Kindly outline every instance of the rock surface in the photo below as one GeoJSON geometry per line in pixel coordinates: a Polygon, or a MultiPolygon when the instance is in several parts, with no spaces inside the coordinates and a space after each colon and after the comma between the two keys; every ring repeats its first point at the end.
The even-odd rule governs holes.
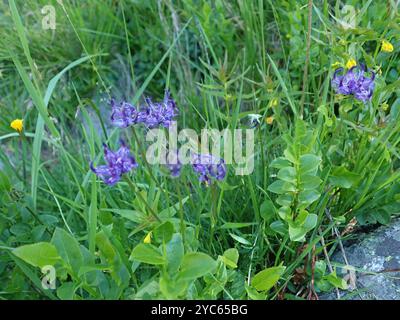
{"type": "MultiPolygon", "coordinates": [[[[341,291],[342,298],[349,299],[396,300],[400,300],[400,219],[392,221],[392,225],[386,226],[382,226],[370,233],[361,236],[359,240],[355,243],[347,245],[344,242],[344,248],[349,265],[356,267],[356,280],[357,291],[341,291]]],[[[343,254],[338,249],[331,259],[332,264],[337,263],[344,264],[343,254]]],[[[320,297],[320,299],[337,299],[336,292],[320,297]]],[[[338,267],[337,272],[339,274],[347,272],[342,268],[338,267]]]]}

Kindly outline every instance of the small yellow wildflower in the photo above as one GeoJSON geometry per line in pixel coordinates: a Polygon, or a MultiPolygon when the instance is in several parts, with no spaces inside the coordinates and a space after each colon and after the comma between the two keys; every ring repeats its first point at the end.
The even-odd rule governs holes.
{"type": "Polygon", "coordinates": [[[151,238],[152,232],[150,231],[146,236],[143,241],[143,243],[148,244],[152,243],[151,242],[151,238]]]}
{"type": "Polygon", "coordinates": [[[266,120],[265,120],[268,125],[271,125],[273,123],[274,119],[274,117],[272,116],[268,117],[267,116],[266,120]]]}
{"type": "Polygon", "coordinates": [[[272,107],[276,107],[278,104],[278,98],[273,98],[270,102],[270,106],[272,107]]]}
{"type": "Polygon", "coordinates": [[[10,127],[19,132],[20,133],[22,132],[23,128],[23,120],[21,119],[16,119],[11,122],[10,127]]]}
{"type": "Polygon", "coordinates": [[[341,66],[341,63],[337,61],[330,66],[335,69],[341,66]]]}
{"type": "Polygon", "coordinates": [[[382,105],[382,109],[383,111],[387,111],[389,109],[389,105],[387,103],[383,103],[382,105]]]}
{"type": "Polygon", "coordinates": [[[347,61],[346,66],[347,69],[351,69],[353,67],[357,65],[357,62],[352,58],[351,58],[347,61]]]}
{"type": "Polygon", "coordinates": [[[393,52],[394,48],[392,44],[388,41],[387,40],[383,40],[382,42],[381,51],[386,52],[393,52]]]}

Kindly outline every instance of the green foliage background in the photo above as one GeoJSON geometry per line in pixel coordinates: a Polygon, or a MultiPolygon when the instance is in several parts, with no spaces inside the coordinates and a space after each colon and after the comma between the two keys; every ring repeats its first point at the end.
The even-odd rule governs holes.
{"type": "MultiPolygon", "coordinates": [[[[399,58],[399,13],[396,1],[258,0],[213,1],[173,0],[154,1],[124,0],[57,1],[9,0],[0,4],[0,299],[307,299],[336,288],[346,289],[347,284],[326,259],[339,244],[332,228],[342,231],[356,219],[358,225],[386,224],[400,212],[399,159],[400,123],[399,58]],[[132,130],[117,130],[109,125],[107,100],[110,95],[135,103],[142,102],[144,95],[160,99],[168,87],[180,108],[178,128],[193,128],[198,132],[203,128],[248,128],[250,118],[259,115],[260,123],[255,129],[255,170],[250,176],[236,176],[231,165],[224,183],[202,186],[195,175],[186,168],[178,179],[171,179],[163,167],[146,166],[140,154],[144,147],[144,131],[139,129],[137,141],[132,130]],[[90,159],[101,161],[103,141],[116,148],[120,135],[128,141],[141,166],[126,180],[111,188],[97,180],[88,167],[90,159]],[[364,63],[378,74],[372,102],[364,104],[349,97],[335,95],[330,83],[336,65],[344,66],[352,58],[364,63]],[[41,9],[48,4],[55,6],[57,30],[43,30],[41,9]],[[56,290],[43,290],[41,268],[50,264],[56,268],[56,290]],[[8,126],[14,118],[24,118],[24,133],[21,137],[8,126]],[[394,52],[381,52],[381,42],[384,38],[393,44],[394,52]],[[151,231],[151,244],[142,241],[151,231]],[[273,117],[272,125],[265,122],[267,117],[273,117]]],[[[347,233],[342,240],[353,237],[347,233]]]]}

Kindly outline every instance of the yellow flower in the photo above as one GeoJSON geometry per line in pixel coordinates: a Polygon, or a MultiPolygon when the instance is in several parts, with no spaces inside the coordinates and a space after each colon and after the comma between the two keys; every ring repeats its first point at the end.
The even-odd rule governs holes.
{"type": "Polygon", "coordinates": [[[383,40],[382,42],[381,51],[386,52],[392,52],[394,49],[393,45],[388,41],[387,40],[383,40]]]}
{"type": "Polygon", "coordinates": [[[270,102],[270,106],[272,107],[276,107],[278,104],[278,98],[273,98],[270,102]]]}
{"type": "Polygon", "coordinates": [[[346,64],[346,68],[349,69],[350,69],[355,66],[357,65],[357,63],[354,59],[350,58],[347,62],[346,64]]]}
{"type": "Polygon", "coordinates": [[[337,61],[331,65],[331,67],[336,69],[337,68],[341,66],[341,63],[337,61]]]}
{"type": "Polygon", "coordinates": [[[389,109],[389,105],[387,103],[383,103],[382,105],[382,109],[383,111],[387,111],[389,109]]]}
{"type": "Polygon", "coordinates": [[[143,243],[148,244],[152,243],[151,242],[151,238],[152,232],[150,231],[146,236],[143,241],[143,243]]]}
{"type": "Polygon", "coordinates": [[[274,119],[274,117],[272,116],[268,117],[267,116],[266,120],[265,120],[268,125],[271,125],[273,123],[274,119]]]}
{"type": "Polygon", "coordinates": [[[16,119],[11,122],[10,127],[19,132],[20,133],[22,132],[23,128],[23,120],[21,119],[16,119]]]}

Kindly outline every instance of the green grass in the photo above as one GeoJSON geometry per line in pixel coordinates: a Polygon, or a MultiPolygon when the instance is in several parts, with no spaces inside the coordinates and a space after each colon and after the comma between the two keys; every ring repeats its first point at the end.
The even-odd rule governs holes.
{"type": "Polygon", "coordinates": [[[18,1],[0,2],[0,299],[306,299],[347,285],[340,273],[330,272],[324,246],[331,255],[339,241],[332,229],[343,231],[355,217],[358,225],[388,224],[400,211],[400,169],[399,11],[394,1],[268,1],[193,1],[64,1],[64,6],[50,0],[56,11],[57,30],[43,30],[41,8],[50,1],[18,1]],[[254,173],[238,177],[230,164],[226,180],[208,186],[201,184],[188,166],[184,168],[179,178],[173,180],[162,166],[148,165],[143,156],[149,144],[145,142],[145,130],[141,127],[118,129],[110,125],[108,99],[112,96],[141,104],[147,95],[161,100],[167,87],[179,106],[178,129],[190,128],[199,133],[202,128],[249,129],[249,117],[260,114],[260,123],[254,130],[255,144],[254,173]],[[331,83],[336,61],[343,67],[351,57],[377,72],[376,86],[372,100],[366,104],[334,93],[331,83]],[[141,166],[113,187],[105,185],[90,171],[89,162],[103,162],[102,142],[117,149],[119,136],[127,141],[141,166]],[[51,264],[56,268],[56,290],[43,290],[41,267],[51,264]],[[357,14],[355,29],[342,27],[340,21],[350,21],[344,5],[352,6],[357,14]],[[14,118],[24,118],[23,136],[12,130],[9,126],[14,118]],[[393,44],[394,52],[381,52],[381,42],[384,38],[393,44]],[[142,242],[151,232],[151,244],[142,242]],[[273,116],[272,125],[265,121],[273,116]],[[312,17],[310,30],[308,16],[312,17]]]}

